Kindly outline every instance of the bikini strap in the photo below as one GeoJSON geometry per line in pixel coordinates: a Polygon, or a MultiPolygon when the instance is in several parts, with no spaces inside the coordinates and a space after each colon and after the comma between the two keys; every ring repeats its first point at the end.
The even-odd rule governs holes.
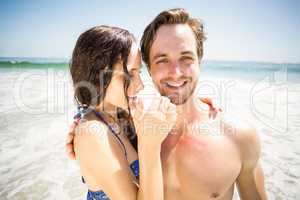
{"type": "Polygon", "coordinates": [[[107,122],[100,113],[94,110],[93,109],[94,114],[106,125],[113,134],[113,135],[117,140],[121,147],[123,148],[126,160],[128,161],[128,158],[126,148],[124,144],[121,140],[120,137],[119,137],[115,127],[113,129],[112,125],[107,122]]]}
{"type": "Polygon", "coordinates": [[[80,105],[79,107],[78,105],[78,113],[74,116],[74,120],[78,122],[79,120],[83,120],[85,115],[91,112],[93,112],[100,120],[101,121],[107,126],[112,133],[113,135],[117,140],[119,144],[123,149],[125,156],[125,157],[128,162],[128,158],[126,149],[124,144],[119,137],[117,132],[116,129],[118,127],[112,127],[112,125],[107,122],[101,114],[94,109],[88,106],[84,105],[80,105]]]}

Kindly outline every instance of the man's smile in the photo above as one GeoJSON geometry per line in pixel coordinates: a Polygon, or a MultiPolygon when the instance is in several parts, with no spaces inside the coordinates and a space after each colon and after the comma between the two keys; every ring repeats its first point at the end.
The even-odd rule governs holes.
{"type": "Polygon", "coordinates": [[[180,81],[165,81],[163,82],[163,86],[173,90],[177,90],[182,88],[185,87],[188,82],[187,80],[184,80],[180,81]]]}

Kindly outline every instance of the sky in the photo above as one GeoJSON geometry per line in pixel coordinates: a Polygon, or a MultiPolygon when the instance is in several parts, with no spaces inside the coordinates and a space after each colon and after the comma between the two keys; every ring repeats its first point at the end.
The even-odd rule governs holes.
{"type": "Polygon", "coordinates": [[[108,1],[92,0],[88,1],[70,0],[26,0],[1,0],[0,5],[0,57],[34,57],[57,58],[70,58],[78,36],[87,29],[97,25],[108,25],[117,26],[128,29],[139,39],[145,27],[163,10],[179,7],[184,8],[189,12],[191,17],[199,18],[204,22],[207,39],[205,43],[204,60],[228,60],[300,63],[300,0],[266,0],[262,1],[256,0],[212,0],[208,1],[198,0],[192,1],[184,0],[162,1],[157,0],[147,1],[108,1]]]}

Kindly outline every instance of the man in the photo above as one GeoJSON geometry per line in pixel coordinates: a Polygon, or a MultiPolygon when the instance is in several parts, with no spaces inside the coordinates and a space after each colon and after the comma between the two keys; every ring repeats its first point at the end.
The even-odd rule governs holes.
{"type": "Polygon", "coordinates": [[[263,173],[259,164],[260,150],[260,142],[255,129],[244,123],[236,121],[230,116],[230,124],[218,114],[217,119],[210,120],[209,113],[198,106],[203,106],[196,96],[195,91],[200,71],[200,64],[203,54],[203,46],[204,36],[202,23],[195,19],[190,18],[187,12],[182,9],[172,9],[161,13],[146,27],[141,42],[142,57],[147,66],[154,83],[162,96],[167,96],[177,109],[177,118],[175,127],[169,134],[162,144],[161,153],[164,188],[164,200],[187,200],[212,199],[227,200],[232,199],[234,186],[236,182],[242,200],[263,200],[267,199],[264,187],[263,173]]]}

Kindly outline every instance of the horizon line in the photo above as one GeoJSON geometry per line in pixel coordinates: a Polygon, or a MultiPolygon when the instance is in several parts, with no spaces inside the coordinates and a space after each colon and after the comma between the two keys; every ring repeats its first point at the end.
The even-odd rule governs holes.
{"type": "MultiPolygon", "coordinates": [[[[234,59],[204,59],[201,61],[215,61],[222,62],[220,61],[227,62],[251,62],[262,63],[279,64],[296,64],[300,65],[300,61],[293,62],[289,61],[276,62],[274,61],[256,60],[250,60],[244,59],[246,60],[234,59]]],[[[57,59],[62,60],[69,60],[72,58],[64,57],[42,57],[20,56],[0,56],[0,59],[49,59],[49,60],[53,59],[53,60],[57,59]]],[[[10,60],[6,60],[8,61],[10,60]]]]}

